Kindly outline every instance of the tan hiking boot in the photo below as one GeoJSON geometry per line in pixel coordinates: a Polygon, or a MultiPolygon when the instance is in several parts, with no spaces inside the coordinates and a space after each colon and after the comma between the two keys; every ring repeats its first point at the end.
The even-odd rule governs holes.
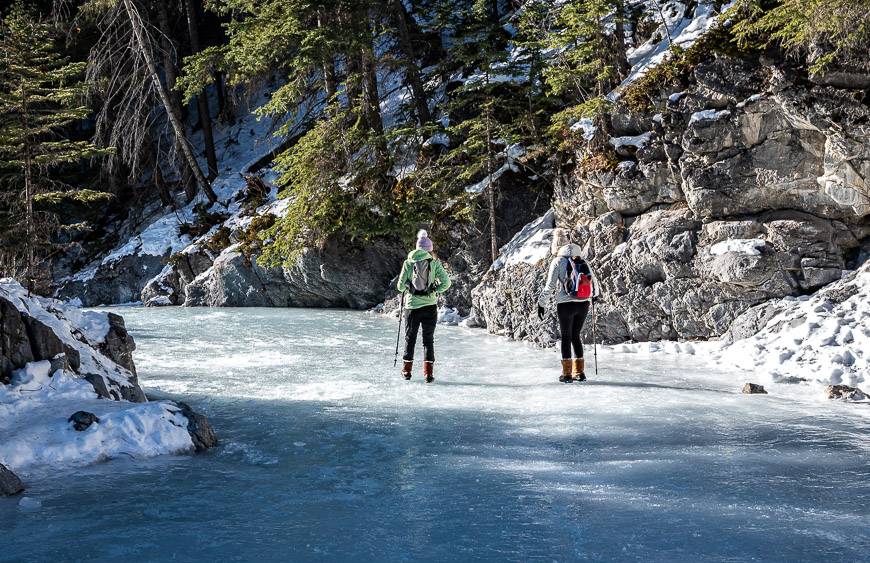
{"type": "Polygon", "coordinates": [[[412,361],[403,361],[403,366],[401,374],[406,380],[410,380],[412,375],[412,371],[413,363],[412,361]]]}
{"type": "Polygon", "coordinates": [[[434,380],[434,362],[425,361],[423,365],[424,379],[426,383],[432,383],[434,380]]]}
{"type": "Polygon", "coordinates": [[[569,383],[573,382],[572,372],[573,364],[571,359],[561,359],[562,370],[562,374],[559,378],[559,381],[565,383],[569,383]]]}
{"type": "Polygon", "coordinates": [[[573,359],[573,379],[576,381],[581,382],[586,380],[585,372],[584,371],[585,365],[585,361],[583,358],[573,359]]]}

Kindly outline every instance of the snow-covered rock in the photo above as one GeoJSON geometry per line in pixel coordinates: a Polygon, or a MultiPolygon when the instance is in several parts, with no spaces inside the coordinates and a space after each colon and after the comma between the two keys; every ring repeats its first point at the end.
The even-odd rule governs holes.
{"type": "Polygon", "coordinates": [[[721,359],[747,370],[767,375],[772,381],[778,381],[799,378],[818,382],[825,385],[844,384],[857,387],[870,381],[870,281],[870,261],[859,269],[808,297],[788,298],[773,301],[750,310],[737,318],[719,355],[721,359]]]}
{"type": "Polygon", "coordinates": [[[14,280],[4,278],[0,283],[0,463],[25,476],[36,474],[48,468],[61,469],[70,466],[90,464],[122,455],[140,457],[190,451],[215,442],[207,420],[184,405],[168,401],[148,402],[137,380],[132,354],[135,345],[119,315],[94,311],[83,311],[56,300],[32,296],[14,280]]]}

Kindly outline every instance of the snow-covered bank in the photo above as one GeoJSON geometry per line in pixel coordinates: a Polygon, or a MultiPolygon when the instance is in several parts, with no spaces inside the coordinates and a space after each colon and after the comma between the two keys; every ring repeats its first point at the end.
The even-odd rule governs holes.
{"type": "Polygon", "coordinates": [[[206,442],[200,434],[212,434],[207,422],[188,408],[170,401],[148,402],[139,385],[132,359],[133,343],[120,316],[105,312],[83,311],[56,300],[32,296],[14,280],[4,278],[0,283],[0,463],[25,478],[75,466],[87,465],[123,456],[136,458],[198,450],[206,442]],[[97,420],[79,432],[68,419],[79,410],[95,416],[97,420]]]}
{"type": "Polygon", "coordinates": [[[846,384],[852,386],[866,384],[870,375],[870,262],[866,262],[861,268],[824,288],[811,296],[776,300],[749,311],[735,321],[731,331],[736,331],[746,323],[751,323],[750,331],[760,325],[760,329],[756,334],[726,343],[722,348],[721,359],[744,369],[766,374],[773,381],[804,379],[829,385],[846,384]]]}
{"type": "Polygon", "coordinates": [[[854,387],[866,386],[870,377],[870,298],[870,262],[866,262],[862,267],[810,296],[792,297],[774,300],[749,310],[735,321],[730,332],[719,341],[699,342],[658,342],[616,345],[612,347],[615,351],[634,353],[646,352],[705,356],[723,368],[735,368],[735,381],[757,381],[767,384],[808,384],[812,387],[843,385],[854,387]]]}
{"type": "Polygon", "coordinates": [[[0,461],[24,478],[51,469],[62,469],[105,461],[122,456],[136,458],[192,451],[193,443],[187,429],[187,420],[174,403],[168,401],[140,403],[99,399],[91,384],[68,371],[60,369],[50,374],[50,361],[30,362],[26,368],[17,371],[10,385],[0,385],[0,461]],[[78,410],[95,414],[99,420],[83,431],[76,431],[67,419],[78,410]]]}

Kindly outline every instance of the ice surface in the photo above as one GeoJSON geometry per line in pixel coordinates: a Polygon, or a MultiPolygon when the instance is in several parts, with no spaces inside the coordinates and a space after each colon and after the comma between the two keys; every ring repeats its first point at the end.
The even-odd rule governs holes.
{"type": "Polygon", "coordinates": [[[63,470],[29,481],[28,496],[42,501],[42,510],[26,514],[17,508],[18,499],[0,499],[0,516],[6,524],[2,558],[21,560],[338,561],[490,560],[495,561],[857,561],[867,559],[870,496],[870,420],[866,406],[817,400],[804,394],[801,386],[771,385],[767,396],[740,395],[745,373],[705,363],[703,354],[675,356],[652,351],[630,354],[599,348],[599,373],[596,378],[590,349],[588,384],[557,384],[557,353],[486,335],[483,331],[441,326],[436,329],[436,384],[422,384],[417,364],[412,381],[404,382],[393,367],[397,320],[364,313],[325,310],[164,308],[122,310],[137,341],[136,362],[149,395],[178,394],[203,410],[217,429],[223,444],[205,456],[157,458],[63,470]]]}

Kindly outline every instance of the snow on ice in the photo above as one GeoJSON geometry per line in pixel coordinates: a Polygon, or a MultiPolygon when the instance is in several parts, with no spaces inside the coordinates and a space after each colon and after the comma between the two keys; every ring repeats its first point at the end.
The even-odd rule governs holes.
{"type": "MultiPolygon", "coordinates": [[[[870,260],[859,269],[810,296],[792,297],[775,300],[765,305],[775,313],[756,335],[743,339],[700,342],[674,342],[670,341],[622,344],[611,347],[616,351],[627,353],[654,353],[699,355],[707,358],[714,365],[735,367],[735,383],[742,379],[769,384],[808,384],[807,391],[818,397],[823,396],[817,387],[832,385],[867,386],[870,375],[870,297],[870,260]]],[[[748,245],[744,249],[756,249],[748,245]]]]}
{"type": "Polygon", "coordinates": [[[756,335],[724,345],[718,355],[722,360],[763,375],[771,382],[807,380],[827,385],[844,384],[852,386],[866,385],[870,376],[870,280],[870,261],[859,269],[811,296],[780,299],[768,305],[778,311],[756,335]]]}

